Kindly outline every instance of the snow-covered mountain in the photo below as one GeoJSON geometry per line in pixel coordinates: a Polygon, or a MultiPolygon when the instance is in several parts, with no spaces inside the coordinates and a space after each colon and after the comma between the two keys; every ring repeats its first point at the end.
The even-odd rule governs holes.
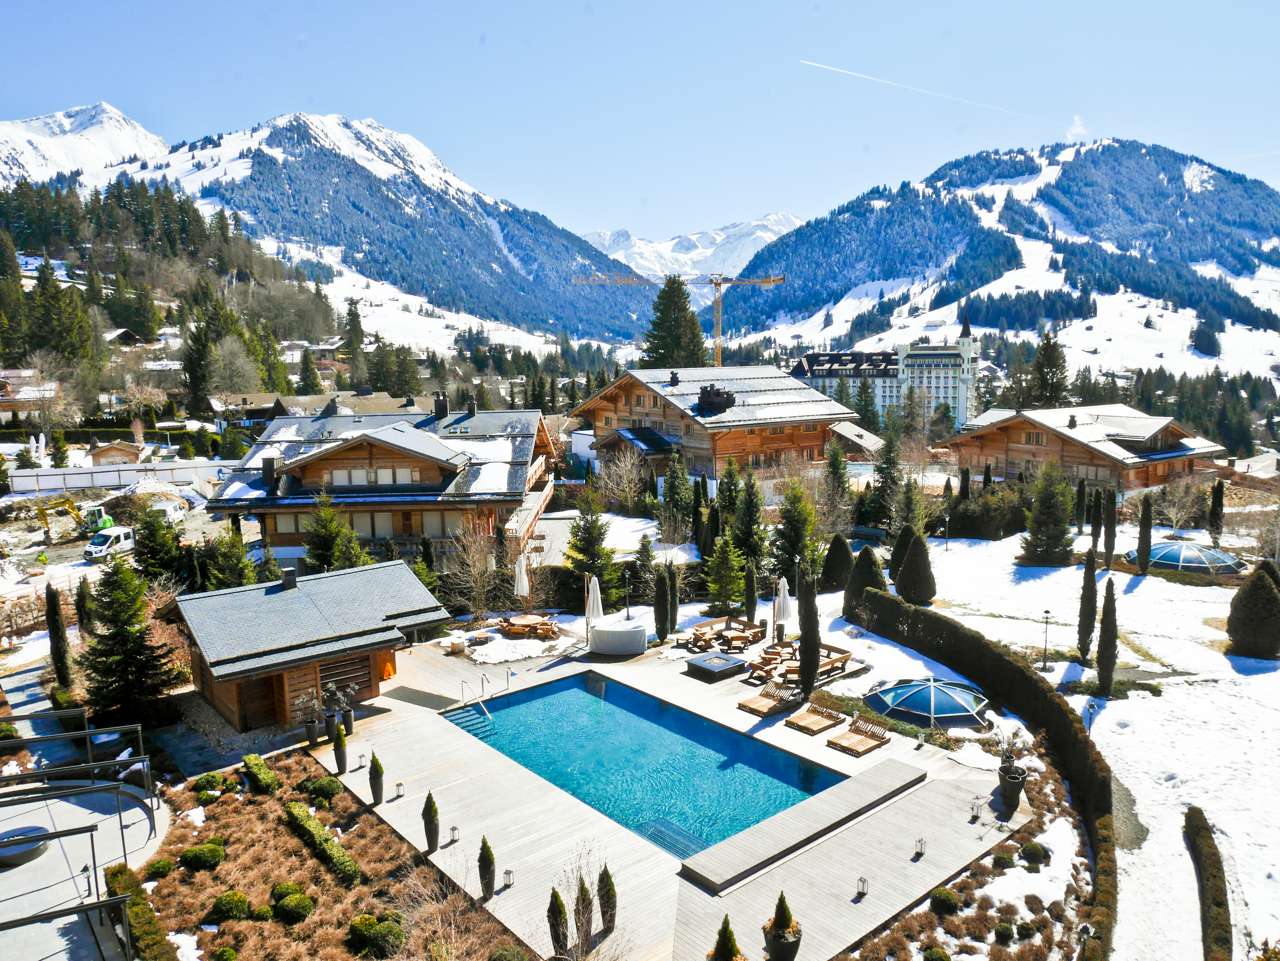
{"type": "Polygon", "coordinates": [[[370,120],[291,112],[244,130],[208,135],[169,147],[112,109],[92,108],[96,117],[65,121],[61,115],[13,124],[7,137],[0,139],[0,156],[32,157],[31,163],[15,161],[9,180],[24,176],[39,180],[76,170],[81,187],[101,186],[122,175],[145,180],[165,179],[198,198],[207,210],[220,207],[240,213],[246,230],[256,237],[334,252],[341,263],[372,280],[390,283],[444,311],[501,322],[526,330],[564,332],[574,337],[631,336],[647,315],[653,288],[642,286],[579,286],[574,280],[597,273],[630,274],[630,270],[539,213],[482,193],[453,173],[419,140],[370,120]],[[115,153],[123,142],[98,133],[87,139],[76,137],[76,127],[93,130],[136,129],[125,154],[115,153]],[[36,128],[52,132],[36,163],[27,131],[36,128]]]}
{"type": "Polygon", "coordinates": [[[8,186],[20,179],[42,182],[60,173],[82,170],[96,175],[128,158],[161,156],[167,149],[166,142],[104,101],[93,105],[76,107],[48,115],[15,121],[0,121],[0,186],[8,186]]]}
{"type": "MultiPolygon", "coordinates": [[[[678,235],[661,241],[638,238],[625,229],[592,232],[583,235],[584,239],[605,254],[628,265],[639,274],[659,282],[667,275],[737,274],[760,249],[800,225],[800,219],[786,212],[774,212],[753,220],[730,224],[719,228],[678,235]]],[[[697,306],[710,302],[712,295],[709,288],[693,287],[690,296],[697,306]]]]}

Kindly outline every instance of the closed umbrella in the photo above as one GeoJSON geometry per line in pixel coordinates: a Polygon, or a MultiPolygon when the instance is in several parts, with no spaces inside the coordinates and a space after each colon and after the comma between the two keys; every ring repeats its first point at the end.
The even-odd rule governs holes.
{"type": "Polygon", "coordinates": [[[589,643],[592,621],[603,618],[603,613],[599,583],[597,577],[593,575],[590,579],[588,587],[586,610],[587,639],[589,643]]]}
{"type": "Polygon", "coordinates": [[[778,585],[775,598],[774,617],[775,624],[783,624],[795,618],[795,612],[793,603],[789,593],[789,587],[785,576],[778,579],[778,585]]]}
{"type": "Polygon", "coordinates": [[[514,596],[522,598],[528,597],[530,593],[529,582],[525,556],[521,555],[517,560],[515,565],[514,586],[514,596]]]}

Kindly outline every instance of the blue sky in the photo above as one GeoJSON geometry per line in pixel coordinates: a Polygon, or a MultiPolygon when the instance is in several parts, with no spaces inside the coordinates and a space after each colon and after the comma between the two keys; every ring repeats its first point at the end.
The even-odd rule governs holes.
{"type": "Polygon", "coordinates": [[[138,2],[106,12],[102,5],[64,0],[49,10],[41,43],[28,30],[5,30],[0,38],[0,117],[18,118],[105,99],[170,141],[239,128],[292,109],[370,117],[419,137],[465,180],[580,231],[626,226],[641,236],[660,237],[784,209],[806,218],[820,214],[875,184],[919,177],[948,159],[986,147],[1041,144],[1073,137],[1116,136],[1159,142],[1280,185],[1280,129],[1273,76],[1280,3],[1082,2],[1054,5],[1007,0],[965,5],[927,0],[913,2],[703,3],[557,3],[263,2],[208,5],[138,2]],[[918,88],[920,92],[808,66],[804,59],[918,88]]]}

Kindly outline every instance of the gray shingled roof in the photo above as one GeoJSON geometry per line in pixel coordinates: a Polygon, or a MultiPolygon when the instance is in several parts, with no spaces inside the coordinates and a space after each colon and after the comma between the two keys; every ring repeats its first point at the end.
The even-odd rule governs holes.
{"type": "Polygon", "coordinates": [[[434,625],[448,620],[449,614],[402,560],[347,570],[299,577],[294,588],[285,590],[279,581],[182,596],[176,602],[194,640],[215,678],[220,680],[280,669],[296,663],[403,642],[402,629],[434,625]]]}
{"type": "Polygon", "coordinates": [[[775,367],[763,366],[689,368],[675,369],[679,384],[672,386],[670,382],[673,371],[669,369],[633,369],[630,374],[667,399],[708,429],[820,420],[854,420],[854,412],[775,367]],[[735,399],[734,405],[722,412],[704,413],[698,403],[701,386],[713,386],[732,392],[735,399]]]}

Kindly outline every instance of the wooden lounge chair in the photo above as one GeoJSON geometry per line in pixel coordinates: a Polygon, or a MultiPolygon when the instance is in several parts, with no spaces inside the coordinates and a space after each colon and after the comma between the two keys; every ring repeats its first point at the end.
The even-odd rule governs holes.
{"type": "Polygon", "coordinates": [[[827,731],[843,722],[845,715],[833,710],[810,704],[804,711],[797,713],[786,719],[785,725],[812,736],[827,731]]]}
{"type": "Polygon", "coordinates": [[[760,717],[767,717],[788,710],[797,703],[797,695],[777,684],[768,684],[759,695],[752,697],[738,703],[737,708],[760,717]]]}
{"type": "Polygon", "coordinates": [[[771,680],[777,672],[781,663],[780,657],[773,655],[763,654],[748,664],[748,674],[744,681],[759,681],[763,683],[771,680]]]}
{"type": "Polygon", "coordinates": [[[827,740],[828,746],[856,757],[861,757],[887,743],[889,739],[887,729],[884,725],[857,716],[852,720],[848,729],[827,740]]]}

